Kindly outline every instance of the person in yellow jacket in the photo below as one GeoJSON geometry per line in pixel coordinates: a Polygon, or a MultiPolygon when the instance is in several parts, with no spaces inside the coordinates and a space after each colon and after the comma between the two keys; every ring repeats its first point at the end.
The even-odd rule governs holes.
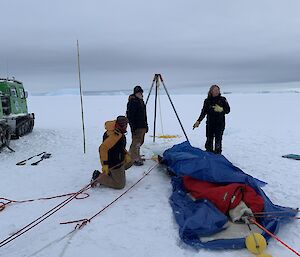
{"type": "Polygon", "coordinates": [[[128,121],[125,116],[118,116],[116,120],[112,121],[106,121],[105,126],[106,131],[103,136],[103,141],[99,148],[100,159],[102,166],[102,174],[97,170],[94,171],[91,182],[92,187],[96,186],[101,185],[117,189],[121,189],[125,187],[126,181],[125,170],[131,167],[133,163],[130,156],[126,150],[126,139],[125,134],[127,129],[128,121]]]}

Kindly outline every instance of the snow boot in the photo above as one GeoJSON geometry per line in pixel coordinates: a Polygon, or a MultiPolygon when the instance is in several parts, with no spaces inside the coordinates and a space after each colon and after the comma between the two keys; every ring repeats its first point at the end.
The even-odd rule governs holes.
{"type": "Polygon", "coordinates": [[[91,186],[91,187],[95,187],[101,184],[98,182],[97,181],[97,180],[101,174],[99,170],[94,170],[91,181],[90,180],[91,186]]]}
{"type": "Polygon", "coordinates": [[[138,160],[134,161],[133,165],[138,166],[140,166],[144,165],[143,161],[141,160],[138,160]]]}

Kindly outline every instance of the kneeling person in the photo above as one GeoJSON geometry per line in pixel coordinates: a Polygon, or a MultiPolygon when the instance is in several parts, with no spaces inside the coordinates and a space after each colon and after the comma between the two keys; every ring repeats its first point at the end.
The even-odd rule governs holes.
{"type": "Polygon", "coordinates": [[[125,135],[128,123],[127,117],[123,116],[118,116],[115,121],[106,121],[105,126],[106,131],[103,136],[103,141],[99,148],[100,159],[102,166],[102,174],[97,170],[94,171],[91,183],[92,187],[94,187],[100,184],[109,187],[117,189],[121,189],[125,187],[126,181],[125,170],[131,167],[132,163],[130,155],[126,152],[126,139],[125,135]]]}

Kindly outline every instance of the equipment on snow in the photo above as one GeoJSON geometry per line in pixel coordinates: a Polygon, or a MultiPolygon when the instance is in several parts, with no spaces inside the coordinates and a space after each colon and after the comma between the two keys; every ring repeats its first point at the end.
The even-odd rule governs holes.
{"type": "MultiPolygon", "coordinates": [[[[277,233],[282,224],[292,220],[290,217],[295,217],[299,210],[273,204],[260,187],[267,184],[247,174],[227,160],[224,156],[211,153],[191,146],[188,141],[174,146],[164,152],[162,162],[176,175],[172,177],[173,191],[170,200],[174,215],[179,227],[179,232],[181,240],[196,249],[204,248],[209,249],[241,249],[246,247],[245,242],[247,236],[249,232],[243,236],[232,236],[229,232],[228,224],[235,226],[247,226],[244,224],[235,224],[228,222],[230,218],[215,207],[210,201],[205,198],[194,200],[184,186],[182,176],[189,176],[204,181],[225,185],[233,183],[242,183],[251,187],[263,198],[264,204],[263,213],[278,213],[280,218],[265,216],[259,218],[259,224],[250,216],[248,220],[263,231],[258,232],[268,241],[272,236],[265,231],[272,233],[277,233]],[[257,225],[263,224],[263,229],[257,225]]],[[[253,213],[254,217],[258,213],[253,213]]]]}
{"type": "Polygon", "coordinates": [[[21,161],[15,164],[18,165],[25,165],[27,161],[33,159],[31,158],[37,157],[41,155],[46,153],[47,152],[42,152],[38,154],[32,156],[27,159],[21,161]]]}
{"type": "Polygon", "coordinates": [[[147,104],[152,90],[155,83],[155,101],[154,120],[154,125],[153,142],[155,142],[156,134],[156,123],[157,109],[157,105],[158,93],[160,85],[162,84],[165,91],[167,95],[174,112],[182,130],[184,134],[187,141],[189,141],[189,140],[183,126],[181,121],[176,110],[172,100],[166,87],[161,74],[155,74],[153,80],[151,87],[146,100],[146,106],[147,104]]]}
{"type": "Polygon", "coordinates": [[[281,157],[285,158],[297,160],[300,160],[300,155],[296,154],[286,154],[288,155],[284,155],[281,157]]]}
{"type": "Polygon", "coordinates": [[[193,178],[189,176],[183,176],[183,184],[185,189],[196,199],[202,199],[204,198],[210,201],[220,211],[226,215],[232,211],[233,216],[233,220],[239,220],[237,213],[245,209],[244,211],[245,213],[248,206],[252,212],[259,212],[263,211],[264,207],[264,201],[262,197],[250,186],[246,185],[243,183],[213,183],[203,180],[193,178]],[[234,210],[242,201],[246,204],[237,208],[234,212],[234,210]]]}
{"type": "Polygon", "coordinates": [[[298,256],[300,256],[300,253],[295,250],[288,245],[284,242],[278,237],[276,236],[267,229],[262,225],[255,220],[256,219],[250,218],[249,221],[254,224],[261,229],[266,233],[265,236],[266,238],[266,234],[278,241],[280,243],[289,250],[294,253],[298,256]]]}
{"type": "Polygon", "coordinates": [[[30,164],[34,166],[37,165],[39,165],[37,164],[44,160],[47,159],[48,159],[52,156],[51,155],[50,153],[44,153],[41,157],[41,159],[33,163],[30,164]]]}
{"type": "Polygon", "coordinates": [[[258,254],[262,254],[265,250],[267,246],[267,243],[265,239],[261,234],[257,233],[250,233],[250,235],[246,237],[245,242],[247,249],[252,253],[258,255],[258,254]]]}

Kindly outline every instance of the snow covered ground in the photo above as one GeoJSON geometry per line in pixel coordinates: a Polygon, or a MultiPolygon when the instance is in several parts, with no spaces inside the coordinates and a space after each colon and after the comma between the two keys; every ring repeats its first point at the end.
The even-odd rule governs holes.
{"type": "MultiPolygon", "coordinates": [[[[130,191],[81,230],[68,236],[63,237],[74,229],[74,224],[60,225],[60,222],[91,217],[137,181],[155,163],[149,159],[143,167],[133,167],[127,172],[127,188],[121,191],[103,188],[89,190],[90,197],[83,200],[74,200],[61,210],[39,225],[0,249],[0,257],[25,257],[34,256],[43,257],[128,256],[132,257],[149,256],[218,256],[254,256],[246,250],[226,251],[214,251],[202,250],[198,252],[188,247],[180,241],[176,224],[168,200],[171,193],[170,179],[161,168],[155,169],[130,191]]],[[[84,104],[87,144],[87,154],[83,154],[80,105],[79,96],[30,96],[29,107],[36,115],[36,124],[33,133],[10,143],[15,153],[4,150],[0,155],[0,196],[17,200],[50,196],[77,191],[89,182],[93,169],[100,169],[98,149],[104,130],[103,123],[125,113],[127,97],[123,95],[105,96],[84,96],[84,104]],[[53,157],[35,165],[15,166],[17,162],[43,151],[51,153],[53,157]]],[[[253,93],[234,93],[225,95],[233,110],[227,117],[227,123],[223,141],[224,146],[223,153],[229,160],[246,172],[267,182],[264,190],[275,204],[299,208],[300,190],[300,162],[282,158],[281,154],[300,153],[300,94],[291,92],[265,94],[253,93]]],[[[176,139],[157,139],[156,143],[152,143],[154,102],[152,96],[148,108],[150,129],[142,152],[149,158],[155,153],[161,153],[174,144],[185,140],[167,97],[163,94],[160,98],[161,112],[158,112],[158,134],[181,135],[176,139]]],[[[13,233],[62,201],[62,199],[10,205],[0,213],[0,242],[13,233]]],[[[199,129],[192,131],[192,126],[199,114],[206,94],[199,95],[173,95],[172,99],[185,128],[192,145],[203,149],[205,138],[205,123],[201,124],[199,129]]],[[[300,221],[295,220],[281,228],[278,237],[300,252],[299,241],[300,221]]],[[[272,239],[266,251],[274,256],[296,256],[272,239]]],[[[131,135],[129,131],[127,136],[129,148],[131,135]]]]}

